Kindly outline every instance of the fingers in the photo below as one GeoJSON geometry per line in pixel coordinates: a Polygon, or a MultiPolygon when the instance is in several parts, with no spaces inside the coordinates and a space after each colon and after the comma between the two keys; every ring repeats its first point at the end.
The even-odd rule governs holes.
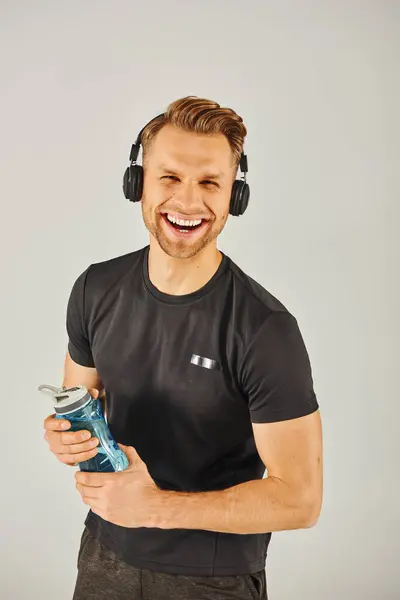
{"type": "Polygon", "coordinates": [[[71,446],[79,444],[86,442],[91,439],[91,433],[86,430],[81,430],[74,432],[48,432],[49,438],[53,439],[55,443],[59,444],[62,446],[71,446]]]}
{"type": "Polygon", "coordinates": [[[64,454],[62,453],[56,454],[56,456],[60,462],[68,465],[73,466],[81,462],[86,461],[94,457],[98,452],[97,448],[88,452],[83,452],[75,454],[64,454]]]}
{"type": "Polygon", "coordinates": [[[70,428],[70,421],[63,419],[55,418],[55,413],[51,414],[44,421],[43,426],[46,431],[62,431],[70,428]]]}
{"type": "MultiPolygon", "coordinates": [[[[63,421],[56,419],[54,415],[51,415],[44,420],[45,431],[44,438],[48,441],[50,450],[55,454],[58,459],[65,464],[74,465],[79,462],[87,460],[94,457],[98,452],[97,446],[100,441],[95,437],[91,438],[91,432],[84,430],[74,432],[62,431],[61,426],[63,421]]],[[[70,423],[67,421],[69,428],[70,423]]]]}
{"type": "Polygon", "coordinates": [[[56,453],[61,454],[70,454],[74,455],[90,451],[98,445],[99,442],[97,437],[90,437],[90,432],[71,432],[70,437],[64,438],[64,434],[49,432],[47,435],[47,439],[51,450],[56,453]],[[81,434],[86,433],[87,437],[83,438],[81,434]]]}

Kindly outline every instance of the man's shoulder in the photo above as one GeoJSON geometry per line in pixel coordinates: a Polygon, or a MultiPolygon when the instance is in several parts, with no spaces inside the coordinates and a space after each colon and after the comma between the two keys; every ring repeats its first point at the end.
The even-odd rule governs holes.
{"type": "Polygon", "coordinates": [[[144,254],[146,247],[138,250],[92,263],[81,276],[85,276],[85,283],[86,287],[95,291],[102,289],[107,289],[111,286],[119,282],[127,275],[137,270],[138,272],[142,267],[144,254]]]}
{"type": "Polygon", "coordinates": [[[90,265],[90,270],[97,273],[120,272],[138,265],[140,265],[143,258],[146,247],[125,254],[112,257],[99,261],[95,262],[90,265]]]}
{"type": "Polygon", "coordinates": [[[231,260],[230,264],[231,278],[231,295],[232,317],[230,322],[235,329],[235,339],[240,341],[240,345],[244,352],[245,360],[242,366],[247,362],[253,360],[254,355],[265,352],[278,346],[286,339],[293,338],[297,331],[297,321],[294,315],[281,300],[277,297],[264,285],[246,272],[231,260]]]}
{"type": "Polygon", "coordinates": [[[235,287],[237,295],[241,296],[250,309],[266,316],[273,312],[289,312],[286,306],[262,284],[247,273],[233,261],[230,259],[230,269],[234,279],[237,284],[235,287]]]}

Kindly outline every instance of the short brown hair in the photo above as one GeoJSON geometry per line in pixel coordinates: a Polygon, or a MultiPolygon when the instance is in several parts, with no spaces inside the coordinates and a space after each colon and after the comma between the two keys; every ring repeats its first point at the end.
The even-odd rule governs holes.
{"type": "Polygon", "coordinates": [[[149,123],[143,131],[142,136],[143,161],[152,141],[163,126],[169,123],[186,131],[204,134],[215,134],[220,133],[226,136],[232,151],[234,165],[237,169],[243,148],[244,139],[247,133],[246,128],[241,117],[230,108],[221,107],[217,102],[193,96],[187,96],[171,103],[163,115],[149,123]]]}

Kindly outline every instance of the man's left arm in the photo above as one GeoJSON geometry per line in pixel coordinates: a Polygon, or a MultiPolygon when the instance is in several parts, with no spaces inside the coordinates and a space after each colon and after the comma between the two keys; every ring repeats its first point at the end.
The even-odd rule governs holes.
{"type": "Polygon", "coordinates": [[[322,431],[320,414],[318,410],[311,414],[295,419],[272,423],[253,423],[254,436],[258,452],[268,471],[268,475],[265,479],[248,481],[224,490],[193,493],[163,491],[159,513],[160,521],[158,527],[168,529],[174,528],[197,529],[240,534],[262,533],[311,527],[317,523],[322,503],[322,431]]]}
{"type": "Polygon", "coordinates": [[[244,395],[247,399],[257,450],[268,472],[268,478],[248,481],[224,490],[194,493],[168,492],[161,498],[160,527],[199,529],[242,534],[259,533],[310,527],[318,520],[322,503],[322,431],[319,407],[314,390],[311,366],[308,353],[296,319],[289,312],[281,311],[270,314],[249,343],[242,360],[238,375],[244,395]]]}

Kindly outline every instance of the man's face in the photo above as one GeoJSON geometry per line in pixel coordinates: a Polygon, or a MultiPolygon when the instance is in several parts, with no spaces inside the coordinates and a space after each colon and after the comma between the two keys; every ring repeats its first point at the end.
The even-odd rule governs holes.
{"type": "Polygon", "coordinates": [[[232,185],[236,174],[232,161],[232,151],[226,138],[223,134],[209,135],[186,132],[170,125],[165,125],[158,133],[146,154],[144,166],[144,185],[142,199],[142,212],[145,225],[165,253],[174,258],[190,258],[198,253],[217,237],[222,230],[228,217],[232,185]]]}

